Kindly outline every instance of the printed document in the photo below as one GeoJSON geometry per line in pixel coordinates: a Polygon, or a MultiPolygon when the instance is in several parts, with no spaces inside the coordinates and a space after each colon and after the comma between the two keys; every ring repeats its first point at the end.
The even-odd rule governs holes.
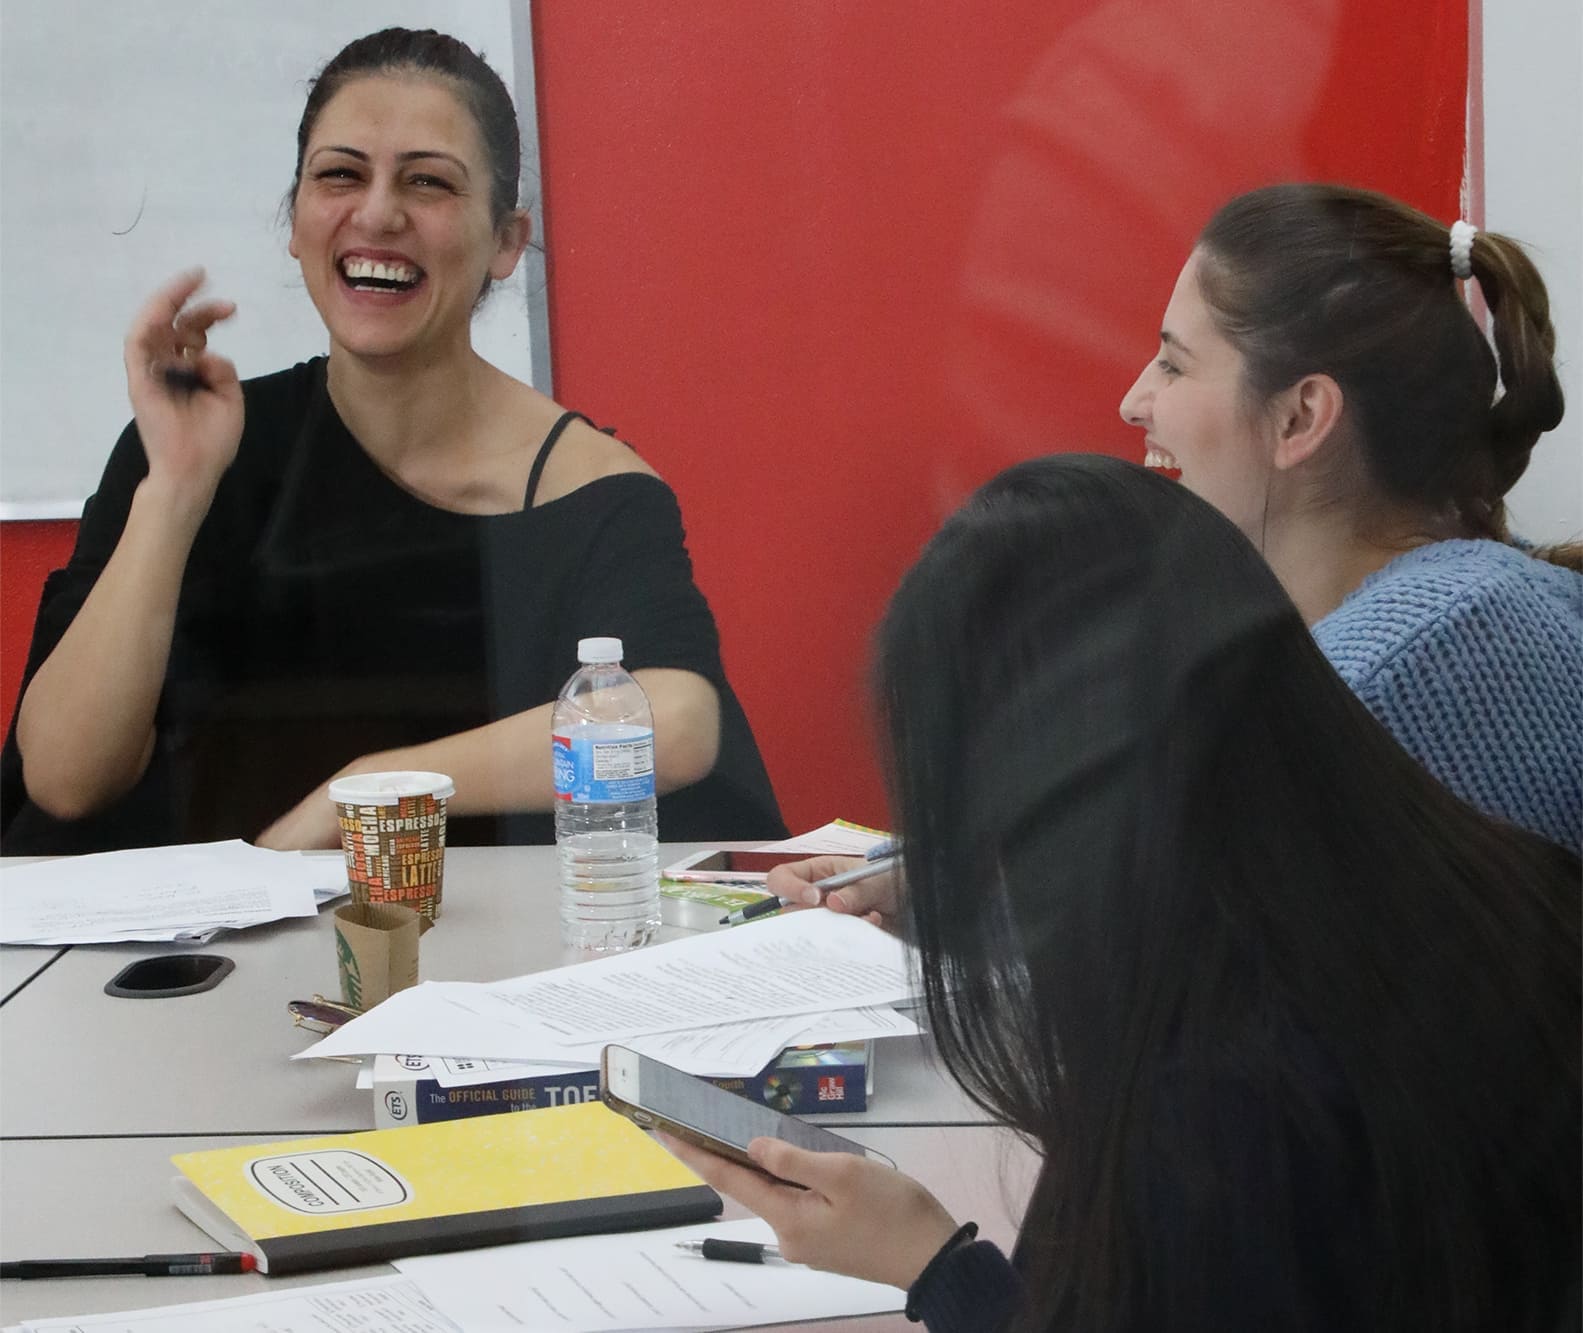
{"type": "Polygon", "coordinates": [[[343,858],[270,851],[234,839],[226,842],[125,850],[37,862],[0,869],[0,943],[37,945],[200,938],[219,929],[245,927],[289,917],[314,916],[320,901],[346,891],[343,858]]]}
{"type": "Polygon", "coordinates": [[[424,1053],[491,1059],[565,1061],[568,1050],[702,1028],[800,1016],[805,1031],[818,1015],[837,1010],[880,1007],[911,1000],[915,991],[906,947],[897,939],[862,919],[824,911],[786,913],[731,930],[697,935],[611,957],[495,983],[427,983],[402,991],[295,1057],[424,1053]]]}
{"type": "Polygon", "coordinates": [[[436,1310],[415,1281],[398,1275],[265,1292],[254,1295],[108,1314],[28,1320],[16,1326],[18,1333],[365,1333],[374,1328],[386,1333],[466,1333],[466,1327],[436,1310]]]}
{"type": "MultiPolygon", "coordinates": [[[[786,1047],[869,1040],[890,1036],[917,1035],[920,1029],[912,1019],[886,1006],[815,1015],[799,1015],[723,1025],[633,1039],[628,1044],[634,1050],[689,1073],[709,1077],[749,1077],[765,1069],[786,1047]]],[[[604,1043],[592,1043],[582,1047],[561,1049],[579,1051],[579,1058],[571,1063],[402,1054],[390,1058],[400,1061],[419,1060],[419,1066],[406,1066],[444,1088],[458,1088],[503,1081],[598,1069],[604,1043]]],[[[374,1069],[366,1063],[358,1070],[357,1087],[364,1090],[374,1087],[374,1069]]]]}
{"type": "Polygon", "coordinates": [[[785,1264],[756,1265],[708,1260],[676,1249],[679,1240],[711,1237],[774,1243],[769,1225],[754,1219],[617,1235],[559,1239],[395,1261],[403,1275],[415,1279],[432,1302],[471,1333],[521,1333],[525,1330],[551,1328],[577,1331],[748,1326],[900,1310],[906,1297],[896,1288],[785,1264]]]}
{"type": "Polygon", "coordinates": [[[27,1320],[15,1326],[16,1333],[364,1333],[512,1333],[551,1328],[567,1333],[749,1326],[900,1310],[905,1295],[895,1288],[784,1264],[751,1265],[706,1260],[676,1249],[676,1241],[709,1237],[772,1243],[775,1237],[765,1222],[752,1220],[544,1241],[400,1260],[397,1275],[294,1288],[226,1299],[109,1314],[27,1320]]]}
{"type": "MultiPolygon", "coordinates": [[[[703,1076],[743,1077],[759,1073],[789,1046],[918,1034],[917,1024],[890,1007],[871,1007],[816,1015],[794,1014],[629,1038],[620,1044],[688,1073],[703,1076]]],[[[606,1042],[596,1041],[554,1049],[572,1061],[571,1069],[597,1069],[606,1042]]],[[[467,1082],[485,1082],[507,1077],[531,1077],[559,1067],[545,1062],[512,1062],[513,1073],[502,1074],[496,1061],[484,1061],[495,1068],[485,1075],[468,1077],[467,1082]]],[[[440,1086],[450,1086],[447,1074],[435,1074],[440,1086]]]]}

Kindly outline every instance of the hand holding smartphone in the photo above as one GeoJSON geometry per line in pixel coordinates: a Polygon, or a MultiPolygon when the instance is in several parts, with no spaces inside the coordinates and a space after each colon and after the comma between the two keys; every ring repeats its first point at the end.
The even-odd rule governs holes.
{"type": "Polygon", "coordinates": [[[815,1152],[841,1152],[867,1157],[870,1153],[860,1144],[717,1087],[708,1082],[621,1046],[609,1045],[602,1053],[600,1091],[604,1103],[646,1129],[658,1130],[757,1171],[763,1170],[746,1152],[747,1144],[757,1137],[777,1138],[815,1152]]]}

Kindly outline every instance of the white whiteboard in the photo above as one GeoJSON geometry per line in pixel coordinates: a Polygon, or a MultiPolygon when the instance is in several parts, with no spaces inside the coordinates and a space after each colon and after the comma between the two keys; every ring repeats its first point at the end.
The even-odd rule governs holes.
{"type": "MultiPolygon", "coordinates": [[[[437,27],[479,50],[513,91],[524,133],[524,198],[537,203],[537,140],[525,0],[53,0],[5,0],[0,6],[0,518],[76,517],[95,486],[112,444],[130,416],[120,345],[131,316],[156,285],[182,268],[201,263],[209,272],[208,292],[236,300],[239,313],[214,334],[213,347],[234,360],[243,378],[268,373],[327,350],[327,337],[289,255],[281,205],[294,173],[296,130],[310,79],[347,40],[387,26],[437,27]]],[[[474,341],[480,353],[515,377],[546,386],[542,264],[525,263],[485,303],[474,324],[474,341]]]]}
{"type": "Polygon", "coordinates": [[[1547,285],[1558,342],[1557,359],[1567,409],[1563,422],[1535,446],[1529,468],[1508,497],[1512,530],[1537,543],[1583,539],[1583,245],[1578,224],[1583,217],[1583,73],[1583,11],[1576,0],[1483,0],[1482,11],[1484,151],[1484,223],[1526,243],[1547,285]]]}

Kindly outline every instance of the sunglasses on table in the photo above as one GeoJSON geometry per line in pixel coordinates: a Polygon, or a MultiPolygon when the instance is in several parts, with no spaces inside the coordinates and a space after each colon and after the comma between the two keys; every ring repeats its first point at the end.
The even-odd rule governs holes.
{"type": "Polygon", "coordinates": [[[288,1002],[287,1008],[293,1019],[293,1025],[319,1035],[327,1035],[361,1013],[361,1009],[330,1000],[318,993],[309,1000],[295,1000],[288,1002]]]}

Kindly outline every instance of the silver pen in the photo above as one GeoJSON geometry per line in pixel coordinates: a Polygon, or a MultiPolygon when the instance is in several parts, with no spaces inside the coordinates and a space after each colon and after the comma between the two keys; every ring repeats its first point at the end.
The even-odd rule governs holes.
{"type": "Polygon", "coordinates": [[[744,1263],[786,1262],[777,1246],[750,1242],[721,1239],[712,1237],[700,1240],[687,1240],[676,1242],[676,1248],[688,1253],[701,1255],[705,1259],[744,1263]]]}
{"type": "MultiPolygon", "coordinates": [[[[889,872],[897,865],[900,856],[893,850],[854,868],[816,881],[811,886],[820,892],[821,900],[831,891],[889,872]]],[[[722,925],[734,925],[776,912],[792,904],[782,898],[771,896],[731,913],[719,920],[722,925]]]]}

